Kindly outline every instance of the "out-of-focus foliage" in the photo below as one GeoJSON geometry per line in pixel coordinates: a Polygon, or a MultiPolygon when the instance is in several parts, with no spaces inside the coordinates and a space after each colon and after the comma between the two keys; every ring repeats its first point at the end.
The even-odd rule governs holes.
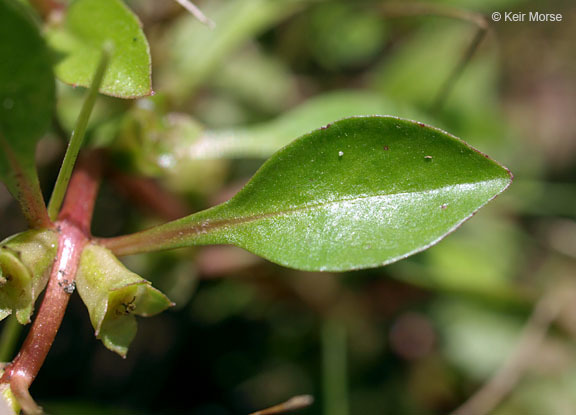
{"type": "MultiPolygon", "coordinates": [[[[322,374],[322,328],[335,322],[347,332],[347,372],[333,375],[347,386],[350,414],[446,414],[458,406],[500,367],[515,347],[534,305],[559,279],[575,274],[576,133],[575,26],[576,6],[569,2],[525,0],[445,0],[432,3],[478,12],[509,11],[563,13],[564,23],[495,23],[440,110],[433,107],[436,96],[477,30],[469,23],[443,17],[425,16],[385,18],[379,15],[376,1],[205,0],[197,3],[218,25],[211,31],[184,13],[174,1],[136,0],[127,2],[141,19],[152,53],[154,97],[133,103],[110,99],[101,102],[91,125],[91,144],[111,147],[111,166],[125,174],[142,173],[176,192],[175,199],[159,196],[164,206],[184,201],[184,214],[225,201],[255,172],[268,152],[301,134],[297,130],[325,97],[344,97],[332,104],[347,111],[355,96],[365,96],[383,111],[440,126],[508,166],[516,175],[511,189],[440,244],[421,254],[384,268],[336,275],[296,272],[274,266],[243,251],[225,248],[206,248],[126,258],[128,268],[145,277],[177,303],[175,309],[141,323],[128,359],[123,361],[93,340],[89,318],[76,296],[72,296],[70,313],[32,393],[52,413],[191,413],[197,415],[245,413],[276,404],[298,394],[312,393],[317,403],[302,414],[322,414],[331,396],[322,374]],[[170,149],[194,147],[208,131],[247,141],[232,152],[205,160],[186,159],[185,175],[170,167],[170,149]]],[[[498,415],[575,413],[576,357],[574,339],[574,310],[568,306],[531,362],[525,377],[494,413],[498,415]]],[[[149,211],[134,209],[134,190],[112,177],[102,190],[93,231],[97,236],[135,231],[159,222],[149,211]]],[[[69,132],[77,107],[78,91],[61,84],[58,89],[60,128],[69,132]]],[[[10,219],[0,231],[4,237],[25,227],[5,192],[0,194],[0,216],[10,219]]],[[[59,146],[53,138],[42,142],[41,168],[47,177],[54,175],[59,146]]],[[[327,124],[319,110],[318,126],[327,124]]]]}
{"type": "Polygon", "coordinates": [[[165,64],[158,68],[160,85],[162,89],[168,89],[176,97],[182,99],[188,98],[191,93],[209,79],[213,72],[218,69],[221,63],[229,59],[231,53],[255,36],[307,5],[306,0],[234,0],[223,3],[207,3],[204,11],[215,23],[220,29],[210,32],[190,15],[186,15],[171,25],[169,34],[163,39],[166,56],[165,64]]]}

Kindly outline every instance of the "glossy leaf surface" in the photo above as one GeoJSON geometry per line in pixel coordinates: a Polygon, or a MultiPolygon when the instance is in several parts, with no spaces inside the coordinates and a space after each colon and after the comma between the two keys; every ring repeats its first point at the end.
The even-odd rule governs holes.
{"type": "Polygon", "coordinates": [[[124,254],[199,244],[231,244],[244,248],[279,264],[303,270],[330,270],[339,271],[385,265],[420,251],[439,241],[510,184],[511,176],[507,170],[458,139],[442,131],[416,122],[390,117],[361,117],[342,120],[302,137],[275,154],[237,195],[222,205],[141,233],[113,239],[104,243],[119,254],[124,254]]]}
{"type": "Polygon", "coordinates": [[[21,204],[25,215],[32,226],[40,226],[44,224],[46,216],[44,202],[41,194],[35,167],[35,154],[36,144],[49,127],[54,105],[54,80],[52,72],[52,65],[47,48],[35,24],[19,4],[13,1],[0,0],[0,39],[4,39],[0,44],[0,178],[21,204]]]}
{"type": "Polygon", "coordinates": [[[50,268],[57,251],[58,239],[57,233],[51,230],[38,231],[30,230],[14,236],[4,241],[0,246],[0,320],[15,312],[18,320],[22,325],[30,322],[30,318],[34,308],[34,303],[48,282],[50,268]]]}
{"type": "Polygon", "coordinates": [[[121,262],[105,248],[95,245],[88,245],[83,252],[76,282],[78,292],[88,309],[91,321],[97,335],[107,348],[123,356],[127,353],[128,347],[136,334],[137,326],[135,315],[142,316],[152,316],[164,310],[172,305],[166,296],[151,286],[149,282],[125,268],[121,262]]]}
{"type": "Polygon", "coordinates": [[[124,4],[121,0],[77,0],[69,6],[62,24],[49,30],[49,42],[56,51],[59,59],[55,68],[57,77],[64,82],[76,86],[88,87],[90,85],[104,46],[108,43],[112,45],[112,56],[100,92],[117,97],[130,98],[151,95],[151,62],[149,46],[138,19],[124,4]]]}

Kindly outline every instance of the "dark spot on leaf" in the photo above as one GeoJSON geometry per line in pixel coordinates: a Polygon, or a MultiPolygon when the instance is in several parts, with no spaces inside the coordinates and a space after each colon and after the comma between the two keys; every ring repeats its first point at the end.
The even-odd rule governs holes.
{"type": "Polygon", "coordinates": [[[417,125],[421,127],[425,127],[425,124],[421,122],[417,122],[417,125]]]}
{"type": "Polygon", "coordinates": [[[448,206],[446,203],[441,205],[441,209],[445,210],[448,206]]]}
{"type": "Polygon", "coordinates": [[[321,130],[325,130],[331,127],[331,124],[330,123],[326,125],[321,127],[321,130]]]}
{"type": "Polygon", "coordinates": [[[389,150],[389,146],[384,146],[383,149],[384,151],[388,151],[389,150]]]}

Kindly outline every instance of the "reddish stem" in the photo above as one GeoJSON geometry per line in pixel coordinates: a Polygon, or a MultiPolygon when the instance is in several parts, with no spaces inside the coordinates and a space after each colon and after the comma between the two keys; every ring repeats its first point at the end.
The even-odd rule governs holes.
{"type": "Polygon", "coordinates": [[[5,137],[0,132],[0,149],[4,154],[16,179],[16,193],[12,193],[20,203],[24,215],[30,227],[34,229],[47,228],[52,226],[42,195],[37,177],[28,175],[23,171],[21,166],[12,150],[7,144],[5,137]]]}
{"type": "Polygon", "coordinates": [[[99,184],[102,171],[102,154],[96,150],[91,152],[79,154],[78,162],[78,166],[70,180],[69,187],[65,201],[59,215],[59,220],[71,223],[88,237],[90,237],[90,228],[95,202],[98,192],[99,184]]]}
{"type": "Polygon", "coordinates": [[[74,281],[82,249],[87,241],[87,236],[70,222],[65,220],[57,222],[60,233],[57,257],[53,265],[45,294],[33,324],[19,353],[4,373],[1,382],[9,382],[12,391],[26,414],[42,413],[30,396],[28,389],[42,366],[62,321],[70,295],[74,287],[74,281]]]}
{"type": "Polygon", "coordinates": [[[20,351],[16,357],[6,369],[0,383],[9,383],[12,391],[25,413],[30,414],[43,413],[29,394],[28,390],[44,362],[60,326],[71,294],[75,287],[75,278],[83,248],[90,239],[90,223],[99,184],[100,170],[99,158],[93,154],[88,157],[80,157],[78,166],[73,175],[59,219],[56,223],[59,234],[59,244],[56,258],[53,264],[45,294],[35,319],[20,351]]]}
{"type": "Polygon", "coordinates": [[[61,10],[65,7],[63,4],[57,1],[51,0],[31,0],[32,4],[43,18],[46,19],[52,12],[61,10]]]}

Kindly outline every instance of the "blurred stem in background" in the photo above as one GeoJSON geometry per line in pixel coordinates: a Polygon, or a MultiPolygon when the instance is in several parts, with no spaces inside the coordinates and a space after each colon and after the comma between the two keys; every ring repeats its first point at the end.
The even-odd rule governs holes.
{"type": "Polygon", "coordinates": [[[210,19],[206,16],[203,13],[196,5],[188,0],[174,0],[183,7],[189,12],[198,20],[212,29],[215,27],[215,23],[210,19]]]}
{"type": "Polygon", "coordinates": [[[348,388],[347,353],[347,329],[343,322],[333,318],[329,317],[324,320],[322,331],[322,372],[323,394],[323,411],[324,415],[349,415],[348,388]]]}
{"type": "Polygon", "coordinates": [[[536,303],[515,349],[497,372],[472,396],[452,413],[452,415],[487,415],[491,413],[511,394],[539,354],[541,348],[547,336],[549,329],[560,316],[565,306],[574,301],[574,284],[570,279],[559,276],[560,278],[552,284],[536,303]]]}
{"type": "Polygon", "coordinates": [[[12,358],[23,326],[19,324],[15,316],[16,315],[11,315],[4,323],[0,337],[0,362],[9,362],[12,358]]]}
{"type": "Polygon", "coordinates": [[[483,14],[466,10],[462,10],[454,7],[426,3],[414,2],[407,4],[403,2],[390,2],[381,6],[380,10],[383,16],[387,17],[428,16],[434,16],[451,18],[468,22],[477,27],[476,32],[471,41],[468,47],[464,50],[461,58],[447,79],[439,90],[431,105],[431,112],[439,113],[458,80],[471,60],[488,32],[490,28],[488,21],[483,14]]]}

